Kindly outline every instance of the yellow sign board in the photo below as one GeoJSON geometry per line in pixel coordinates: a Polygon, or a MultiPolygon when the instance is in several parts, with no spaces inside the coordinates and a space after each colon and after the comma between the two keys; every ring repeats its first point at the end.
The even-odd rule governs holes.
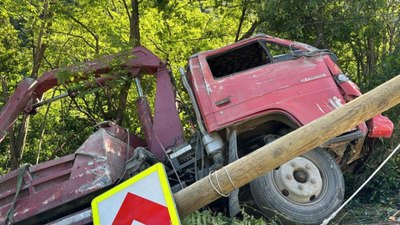
{"type": "Polygon", "coordinates": [[[181,225],[180,221],[163,163],[158,163],[124,182],[93,199],[92,204],[93,225],[114,225],[121,224],[138,225],[142,224],[151,225],[181,225]]]}

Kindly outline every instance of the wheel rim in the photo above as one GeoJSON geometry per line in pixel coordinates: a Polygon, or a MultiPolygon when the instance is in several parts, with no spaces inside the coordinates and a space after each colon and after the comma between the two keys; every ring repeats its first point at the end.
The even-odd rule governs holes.
{"type": "Polygon", "coordinates": [[[323,194],[324,185],[320,170],[312,161],[306,158],[302,157],[297,157],[284,164],[277,168],[272,172],[272,176],[273,182],[275,187],[282,197],[294,203],[301,204],[305,204],[314,202],[319,199],[323,194]]]}

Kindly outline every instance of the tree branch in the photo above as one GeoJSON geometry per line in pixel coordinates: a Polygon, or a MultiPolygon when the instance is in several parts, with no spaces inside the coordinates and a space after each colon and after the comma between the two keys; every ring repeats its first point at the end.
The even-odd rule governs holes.
{"type": "Polygon", "coordinates": [[[95,52],[97,56],[99,53],[99,36],[87,26],[83,23],[77,19],[72,15],[68,12],[63,11],[65,12],[64,13],[76,23],[78,24],[88,32],[90,33],[95,40],[95,52]]]}
{"type": "MultiPolygon", "coordinates": [[[[46,128],[46,123],[50,109],[52,103],[50,102],[47,106],[42,125],[42,130],[41,132],[39,141],[38,146],[36,160],[36,166],[39,162],[41,152],[42,146],[43,141],[46,128]]],[[[56,90],[57,89],[54,89],[52,95],[51,99],[52,98],[55,96],[56,90]]]]}
{"type": "Polygon", "coordinates": [[[130,26],[131,26],[132,21],[131,20],[131,16],[129,10],[129,8],[126,2],[126,0],[122,0],[122,1],[124,5],[125,10],[127,14],[130,26]]]}
{"type": "Polygon", "coordinates": [[[78,35],[70,33],[66,33],[61,31],[54,31],[54,33],[62,34],[73,37],[79,38],[83,40],[86,44],[94,50],[96,51],[96,46],[95,46],[85,39],[85,37],[78,35]]]}
{"type": "Polygon", "coordinates": [[[248,31],[244,34],[242,36],[239,40],[241,40],[251,37],[251,36],[255,31],[258,26],[264,22],[263,20],[256,20],[258,21],[254,21],[248,31]]]}
{"type": "Polygon", "coordinates": [[[169,53],[165,51],[152,39],[147,35],[146,36],[146,37],[156,48],[157,49],[161,52],[165,54],[167,62],[168,60],[169,62],[169,53]]]}
{"type": "Polygon", "coordinates": [[[131,14],[130,21],[131,19],[130,28],[130,43],[132,46],[133,47],[139,46],[141,42],[140,37],[139,10],[139,4],[138,0],[131,0],[132,11],[131,14]]]}
{"type": "Polygon", "coordinates": [[[50,61],[49,62],[46,56],[43,56],[44,61],[46,62],[51,69],[54,69],[54,67],[50,61]]]}
{"type": "Polygon", "coordinates": [[[47,20],[50,13],[49,12],[49,4],[48,0],[44,0],[43,11],[43,16],[39,30],[39,33],[37,43],[35,48],[33,48],[33,66],[32,70],[31,77],[36,78],[38,77],[38,73],[42,59],[43,59],[44,53],[47,46],[43,41],[43,37],[46,29],[51,24],[46,21],[47,20]]]}
{"type": "Polygon", "coordinates": [[[247,9],[247,1],[245,1],[245,3],[243,5],[241,16],[240,18],[238,27],[235,38],[235,42],[237,42],[239,38],[239,37],[242,27],[245,17],[247,9]]]}
{"type": "Polygon", "coordinates": [[[90,121],[94,124],[97,124],[98,122],[92,115],[90,112],[86,111],[80,107],[76,100],[73,98],[71,98],[71,102],[74,103],[75,107],[76,106],[78,110],[79,111],[87,116],[90,121]]]}

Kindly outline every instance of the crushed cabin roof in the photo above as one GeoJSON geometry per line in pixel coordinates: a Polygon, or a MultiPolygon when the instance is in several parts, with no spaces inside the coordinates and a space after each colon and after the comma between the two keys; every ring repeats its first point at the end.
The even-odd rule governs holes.
{"type": "Polygon", "coordinates": [[[274,42],[286,45],[297,47],[304,51],[314,51],[319,49],[309,45],[301,42],[293,41],[276,37],[260,33],[250,37],[231,44],[218,48],[210,50],[199,52],[190,56],[189,58],[194,58],[201,54],[213,52],[218,53],[224,52],[230,49],[232,49],[238,46],[251,42],[255,40],[265,40],[274,42]]]}

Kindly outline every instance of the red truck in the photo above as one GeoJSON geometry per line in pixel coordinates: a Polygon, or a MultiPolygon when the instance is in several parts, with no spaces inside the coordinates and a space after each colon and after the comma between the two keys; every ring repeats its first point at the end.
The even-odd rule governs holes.
{"type": "MultiPolygon", "coordinates": [[[[83,82],[80,89],[87,89],[97,85],[106,85],[121,75],[112,71],[126,70],[135,82],[138,94],[137,109],[145,140],[111,122],[99,124],[99,130],[88,138],[77,151],[73,154],[30,167],[25,166],[0,177],[0,224],[12,221],[16,224],[80,224],[91,223],[90,202],[92,198],[156,162],[163,162],[166,168],[172,190],[177,191],[206,176],[213,171],[328,113],[360,95],[360,90],[336,65],[336,56],[329,51],[317,49],[305,44],[264,35],[257,36],[214,50],[197,53],[189,58],[187,70],[181,69],[182,82],[191,100],[198,130],[197,134],[189,140],[185,139],[175,100],[174,78],[166,63],[143,47],[81,64],[44,73],[38,80],[26,79],[20,83],[14,94],[2,109],[0,116],[0,139],[2,140],[20,112],[34,114],[40,106],[64,97],[75,96],[79,89],[69,90],[64,94],[51,99],[42,99],[43,93],[67,80],[60,78],[60,74],[75,76],[78,72],[80,82],[94,76],[94,81],[83,82]],[[146,95],[141,88],[140,79],[147,74],[154,75],[157,83],[153,116],[146,95]],[[119,64],[111,63],[118,59],[119,64]]],[[[344,195],[344,183],[341,168],[345,168],[368,156],[370,152],[364,149],[366,139],[392,136],[393,123],[383,115],[378,115],[301,156],[293,159],[236,191],[227,198],[230,216],[234,216],[240,211],[240,204],[255,204],[262,213],[278,212],[284,219],[304,224],[320,223],[340,206],[344,195]]]]}

